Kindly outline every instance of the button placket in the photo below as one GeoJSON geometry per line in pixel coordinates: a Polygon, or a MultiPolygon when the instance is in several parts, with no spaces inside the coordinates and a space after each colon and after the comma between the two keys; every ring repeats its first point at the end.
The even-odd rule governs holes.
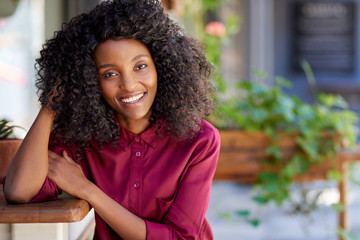
{"type": "MultiPolygon", "coordinates": [[[[136,151],[135,154],[135,155],[138,160],[141,156],[141,152],[140,151],[136,151]]],[[[140,183],[139,182],[135,182],[133,185],[134,188],[137,189],[140,187],[140,183]]]]}
{"type": "Polygon", "coordinates": [[[130,187],[129,200],[131,203],[131,208],[135,212],[141,213],[139,212],[141,212],[142,186],[142,175],[143,163],[142,159],[144,156],[145,148],[144,143],[140,137],[135,137],[134,140],[134,144],[132,144],[131,157],[131,165],[129,183],[130,187]]]}

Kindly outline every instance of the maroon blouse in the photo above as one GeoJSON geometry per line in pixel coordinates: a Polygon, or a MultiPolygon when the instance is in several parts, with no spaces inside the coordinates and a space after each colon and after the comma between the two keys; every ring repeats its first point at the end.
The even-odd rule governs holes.
{"type": "MultiPolygon", "coordinates": [[[[95,183],[101,190],[131,212],[145,220],[146,226],[146,240],[187,239],[199,239],[204,240],[213,239],[211,228],[205,217],[208,206],[212,181],[219,154],[220,142],[218,130],[203,119],[201,133],[192,141],[175,142],[165,134],[156,133],[157,127],[153,126],[137,136],[120,126],[120,138],[118,147],[114,147],[112,143],[103,145],[101,150],[95,145],[85,152],[80,163],[84,173],[88,179],[95,183]]],[[[56,198],[61,191],[54,182],[47,178],[40,192],[32,201],[37,202],[56,198]]],[[[121,239],[95,212],[96,226],[94,239],[121,239]]],[[[53,144],[55,136],[51,135],[49,149],[59,154],[64,150],[76,161],[76,148],[68,148],[53,144]]]]}

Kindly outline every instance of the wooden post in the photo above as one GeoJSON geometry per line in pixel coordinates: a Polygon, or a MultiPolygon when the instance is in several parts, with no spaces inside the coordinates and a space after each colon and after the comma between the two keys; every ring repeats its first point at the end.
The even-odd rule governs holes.
{"type": "MultiPolygon", "coordinates": [[[[348,211],[348,198],[347,194],[348,188],[347,176],[348,166],[348,161],[344,158],[338,155],[337,158],[338,170],[339,170],[341,174],[341,178],[338,186],[340,197],[340,202],[344,208],[343,211],[338,214],[338,226],[344,230],[349,230],[348,211]]],[[[339,240],[344,240],[340,235],[339,236],[339,240]]]]}

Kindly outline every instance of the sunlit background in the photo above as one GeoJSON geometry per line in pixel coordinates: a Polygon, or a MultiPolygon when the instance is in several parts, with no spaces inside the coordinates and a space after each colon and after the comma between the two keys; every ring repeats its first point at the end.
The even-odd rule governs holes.
{"type": "MultiPolygon", "coordinates": [[[[227,0],[208,20],[223,21],[229,14],[234,14],[240,18],[239,30],[229,38],[222,50],[222,60],[223,72],[227,82],[234,83],[246,79],[250,81],[254,79],[252,68],[262,69],[268,73],[267,84],[273,84],[276,75],[280,75],[290,80],[294,87],[288,92],[296,94],[306,101],[312,101],[311,89],[303,71],[299,68],[298,61],[301,56],[307,56],[314,69],[319,89],[325,92],[342,94],[349,102],[352,110],[360,111],[360,38],[360,2],[356,0],[227,0]],[[328,23],[309,25],[310,19],[315,16],[322,16],[328,23]],[[329,7],[322,8],[317,3],[334,3],[329,7]]],[[[78,14],[90,10],[99,0],[0,0],[0,119],[5,118],[28,129],[39,110],[35,86],[35,76],[34,64],[43,43],[54,35],[54,31],[60,29],[63,22],[78,14]],[[6,11],[14,4],[14,12],[6,11]]],[[[317,188],[328,189],[319,197],[322,208],[307,218],[298,217],[289,215],[286,205],[282,210],[271,205],[260,209],[250,200],[251,186],[225,182],[214,182],[208,217],[214,231],[215,239],[222,240],[242,239],[247,240],[310,240],[329,240],[336,239],[336,214],[330,206],[340,200],[336,186],[319,183],[310,185],[309,198],[317,194],[317,188]],[[262,215],[262,222],[258,227],[254,227],[232,214],[244,207],[252,209],[262,215]]],[[[90,213],[85,220],[79,223],[39,224],[0,224],[0,239],[77,239],[94,219],[90,213]]],[[[360,236],[360,190],[350,186],[350,215],[351,229],[360,236]]],[[[193,3],[195,9],[197,0],[167,1],[169,14],[181,24],[186,10],[184,4],[193,3]]],[[[21,138],[26,132],[19,130],[15,133],[21,138]]]]}

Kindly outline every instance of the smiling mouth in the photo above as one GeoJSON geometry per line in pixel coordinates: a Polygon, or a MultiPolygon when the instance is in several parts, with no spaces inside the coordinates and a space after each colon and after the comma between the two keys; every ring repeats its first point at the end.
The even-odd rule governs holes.
{"type": "Polygon", "coordinates": [[[145,93],[140,93],[142,94],[139,94],[135,96],[129,98],[125,98],[121,99],[121,102],[128,103],[134,103],[138,101],[143,97],[145,93]]]}

